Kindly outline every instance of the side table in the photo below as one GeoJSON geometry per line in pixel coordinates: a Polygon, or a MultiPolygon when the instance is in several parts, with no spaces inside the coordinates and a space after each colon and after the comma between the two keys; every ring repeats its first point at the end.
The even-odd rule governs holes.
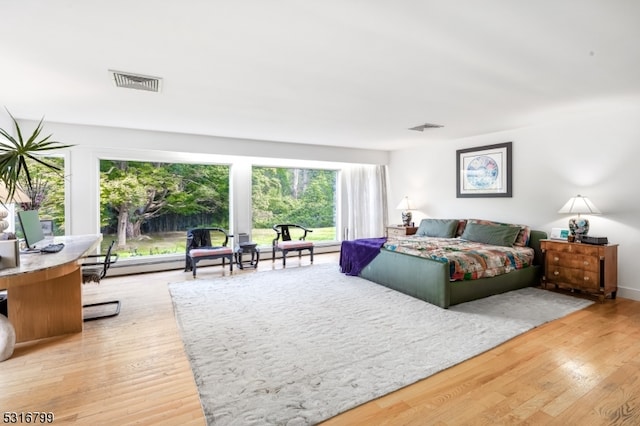
{"type": "Polygon", "coordinates": [[[259,260],[260,251],[256,243],[250,242],[241,243],[235,247],[235,256],[237,265],[240,269],[244,269],[244,264],[247,264],[256,268],[259,260]],[[251,254],[251,259],[243,261],[243,254],[251,254]]]}

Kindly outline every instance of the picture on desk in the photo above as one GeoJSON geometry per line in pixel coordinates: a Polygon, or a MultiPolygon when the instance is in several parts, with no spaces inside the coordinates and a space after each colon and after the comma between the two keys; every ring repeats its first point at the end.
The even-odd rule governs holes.
{"type": "Polygon", "coordinates": [[[569,233],[569,229],[561,228],[552,228],[552,232],[551,233],[550,238],[556,240],[562,240],[566,241],[568,239],[569,233]]]}
{"type": "Polygon", "coordinates": [[[53,220],[40,220],[41,227],[44,235],[47,236],[53,236],[54,234],[54,225],[53,220]]]}

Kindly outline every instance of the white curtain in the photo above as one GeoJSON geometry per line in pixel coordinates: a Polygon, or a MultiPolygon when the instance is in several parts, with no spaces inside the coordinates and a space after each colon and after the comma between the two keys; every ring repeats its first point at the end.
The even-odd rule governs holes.
{"type": "Polygon", "coordinates": [[[358,165],[343,169],[342,175],[347,198],[346,225],[346,231],[342,238],[351,240],[361,238],[368,238],[381,237],[385,235],[385,228],[388,222],[386,165],[358,165]]]}

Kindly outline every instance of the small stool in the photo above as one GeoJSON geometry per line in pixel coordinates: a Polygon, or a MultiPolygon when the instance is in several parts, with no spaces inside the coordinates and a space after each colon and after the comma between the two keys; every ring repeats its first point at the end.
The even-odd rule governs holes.
{"type": "Polygon", "coordinates": [[[256,243],[250,242],[241,243],[235,247],[235,254],[237,266],[241,269],[244,269],[243,265],[247,264],[256,268],[259,260],[260,251],[256,243]],[[251,260],[243,261],[242,258],[243,254],[251,254],[251,260]]]}

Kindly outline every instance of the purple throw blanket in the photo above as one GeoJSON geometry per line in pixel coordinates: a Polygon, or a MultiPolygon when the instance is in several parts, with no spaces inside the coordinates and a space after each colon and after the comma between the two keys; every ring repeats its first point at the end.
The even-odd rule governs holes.
{"type": "Polygon", "coordinates": [[[367,238],[348,241],[343,241],[341,246],[340,263],[341,272],[353,276],[358,276],[362,269],[372,261],[379,253],[382,246],[387,238],[367,238]]]}

